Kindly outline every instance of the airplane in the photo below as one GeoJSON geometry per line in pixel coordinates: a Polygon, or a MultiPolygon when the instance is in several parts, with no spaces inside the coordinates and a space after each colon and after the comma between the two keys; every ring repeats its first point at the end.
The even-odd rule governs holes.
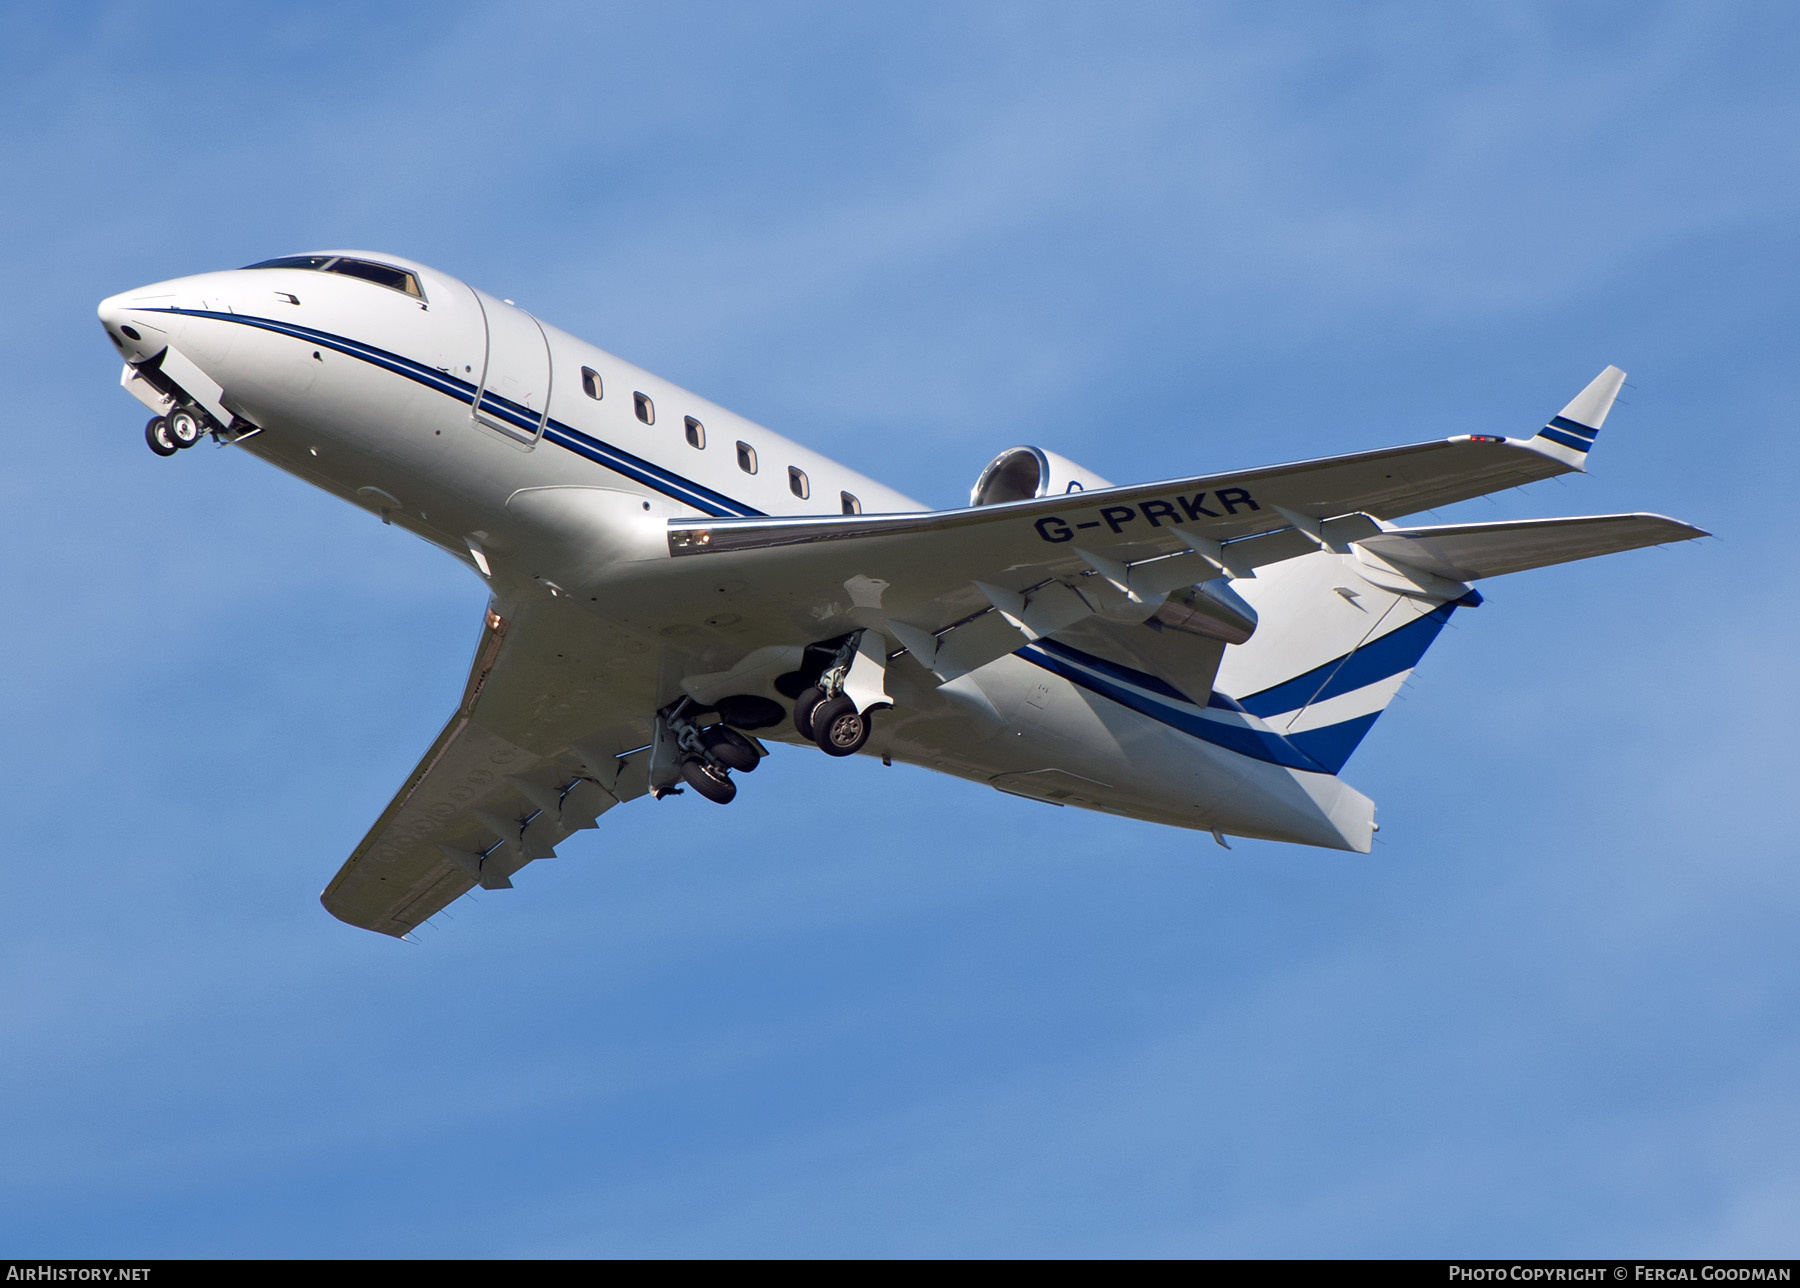
{"type": "Polygon", "coordinates": [[[98,317],[123,359],[122,386],[150,411],[149,448],[168,458],[208,438],[284,469],[451,553],[484,580],[490,596],[465,690],[448,723],[320,897],[345,923],[401,938],[467,891],[511,888],[514,876],[625,801],[692,792],[725,805],[775,742],[926,767],[1033,800],[1211,833],[1369,853],[1376,807],[1339,774],[1453,612],[1481,604],[1479,579],[1710,534],[1649,513],[1409,526],[1396,521],[1455,502],[1583,469],[1625,375],[1610,365],[1533,435],[1460,434],[1405,446],[1121,486],[1054,452],[1027,445],[1000,451],[975,479],[967,506],[937,511],[424,264],[349,249],[292,255],[148,285],[103,300],[98,317]]]}

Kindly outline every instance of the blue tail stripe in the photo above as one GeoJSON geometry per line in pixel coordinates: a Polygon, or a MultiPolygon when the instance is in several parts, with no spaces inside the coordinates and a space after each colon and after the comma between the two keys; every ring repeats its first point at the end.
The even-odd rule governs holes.
{"type": "Polygon", "coordinates": [[[1592,445],[1590,441],[1548,426],[1537,435],[1564,446],[1583,453],[1589,452],[1592,445]]]}
{"type": "Polygon", "coordinates": [[[1340,773],[1357,747],[1375,723],[1381,712],[1377,711],[1336,724],[1287,735],[1288,740],[1308,756],[1322,765],[1333,774],[1340,773]]]}
{"type": "Polygon", "coordinates": [[[1245,710],[1264,719],[1356,690],[1413,668],[1426,652],[1456,607],[1455,602],[1442,605],[1413,622],[1292,679],[1239,699],[1245,710]]]}
{"type": "Polygon", "coordinates": [[[1597,437],[1598,429],[1588,426],[1559,414],[1551,419],[1548,426],[1563,430],[1591,441],[1597,437]]]}

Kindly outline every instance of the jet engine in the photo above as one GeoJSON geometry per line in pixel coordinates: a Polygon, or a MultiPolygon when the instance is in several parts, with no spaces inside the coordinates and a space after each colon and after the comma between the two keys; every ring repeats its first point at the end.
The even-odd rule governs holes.
{"type": "Polygon", "coordinates": [[[1111,482],[1055,453],[1031,446],[1017,446],[1000,453],[981,472],[971,493],[970,506],[981,506],[1111,487],[1111,482]]]}
{"type": "Polygon", "coordinates": [[[1225,578],[1211,580],[1171,592],[1145,623],[1152,628],[1216,639],[1228,644],[1243,644],[1254,634],[1258,620],[1254,608],[1233,590],[1225,578]]]}

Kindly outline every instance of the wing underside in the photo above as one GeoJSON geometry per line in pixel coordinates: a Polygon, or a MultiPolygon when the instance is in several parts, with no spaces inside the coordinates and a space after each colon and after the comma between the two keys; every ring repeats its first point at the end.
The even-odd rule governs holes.
{"type": "Polygon", "coordinates": [[[555,602],[525,604],[508,617],[490,607],[464,695],[453,717],[320,897],[324,907],[341,921],[400,937],[476,886],[502,889],[525,863],[554,856],[557,845],[617,804],[647,790],[641,756],[620,755],[646,742],[645,703],[637,699],[632,683],[606,683],[602,646],[582,657],[578,641],[595,631],[580,629],[555,602]]]}

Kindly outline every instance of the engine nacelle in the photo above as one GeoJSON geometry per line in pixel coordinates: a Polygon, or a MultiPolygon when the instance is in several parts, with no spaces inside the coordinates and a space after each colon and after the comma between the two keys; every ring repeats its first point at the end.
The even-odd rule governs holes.
{"type": "Polygon", "coordinates": [[[1017,446],[1000,453],[981,472],[971,493],[970,506],[981,506],[1111,487],[1112,483],[1062,456],[1031,446],[1017,446]]]}
{"type": "Polygon", "coordinates": [[[1254,608],[1233,590],[1226,579],[1219,578],[1171,592],[1145,623],[1153,628],[1216,639],[1232,645],[1245,643],[1254,634],[1258,621],[1254,608]]]}

